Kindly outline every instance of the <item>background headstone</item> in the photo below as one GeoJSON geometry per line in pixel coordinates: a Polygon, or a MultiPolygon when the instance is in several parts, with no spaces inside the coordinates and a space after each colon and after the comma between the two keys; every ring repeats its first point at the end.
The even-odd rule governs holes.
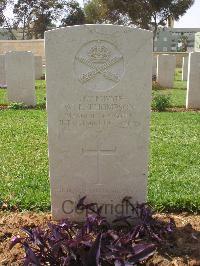
{"type": "Polygon", "coordinates": [[[186,104],[186,108],[200,108],[200,53],[196,52],[198,53],[190,53],[189,56],[189,61],[188,74],[187,91],[186,104]]]}
{"type": "Polygon", "coordinates": [[[15,51],[6,53],[5,57],[6,75],[8,94],[8,100],[12,102],[24,103],[25,104],[29,106],[35,106],[36,104],[35,87],[35,80],[34,61],[34,57],[32,53],[30,52],[18,52],[15,51]]]}
{"type": "Polygon", "coordinates": [[[80,197],[87,196],[88,202],[96,202],[103,205],[102,213],[109,218],[121,213],[121,201],[126,196],[132,196],[134,201],[146,202],[147,184],[147,157],[149,141],[149,127],[152,78],[152,32],[128,27],[109,25],[83,25],[46,32],[45,36],[48,120],[49,151],[51,186],[52,212],[55,219],[70,217],[76,220],[82,220],[81,215],[75,211],[75,207],[80,197]]]}
{"type": "Polygon", "coordinates": [[[183,57],[182,66],[182,80],[185,81],[187,80],[188,72],[188,55],[187,57],[183,57]]]}
{"type": "Polygon", "coordinates": [[[43,75],[43,67],[42,56],[34,56],[35,72],[35,78],[36,80],[40,80],[43,75]]]}
{"type": "Polygon", "coordinates": [[[6,80],[5,65],[5,55],[0,55],[0,87],[2,86],[3,88],[6,84],[6,80]]]}
{"type": "Polygon", "coordinates": [[[162,54],[164,55],[158,55],[157,60],[157,81],[162,87],[171,88],[173,87],[174,79],[176,64],[176,57],[173,55],[168,55],[162,54]]]}
{"type": "Polygon", "coordinates": [[[156,78],[157,72],[157,55],[153,55],[153,59],[152,70],[152,75],[155,79],[156,78]]]}
{"type": "Polygon", "coordinates": [[[196,32],[198,33],[195,33],[195,37],[194,50],[196,52],[200,52],[200,32],[196,32]]]}

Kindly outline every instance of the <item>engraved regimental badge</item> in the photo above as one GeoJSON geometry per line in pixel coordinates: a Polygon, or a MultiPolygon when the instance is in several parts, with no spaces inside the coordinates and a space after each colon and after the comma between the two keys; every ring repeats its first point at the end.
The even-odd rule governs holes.
{"type": "Polygon", "coordinates": [[[112,89],[121,79],[124,73],[124,60],[122,55],[118,49],[112,44],[106,41],[98,40],[94,41],[84,44],[78,52],[75,58],[75,62],[74,66],[75,70],[75,74],[82,85],[87,89],[98,91],[106,91],[112,89]]]}

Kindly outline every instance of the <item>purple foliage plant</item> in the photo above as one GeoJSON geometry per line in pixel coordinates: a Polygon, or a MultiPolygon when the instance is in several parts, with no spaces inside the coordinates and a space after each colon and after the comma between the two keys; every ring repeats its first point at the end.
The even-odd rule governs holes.
{"type": "Polygon", "coordinates": [[[170,220],[168,224],[164,224],[153,217],[153,213],[148,204],[137,204],[134,206],[131,202],[131,197],[127,197],[123,199],[123,203],[129,204],[131,208],[132,212],[130,216],[117,217],[112,223],[109,223],[106,218],[101,215],[102,208],[94,208],[98,205],[95,203],[85,204],[86,197],[82,197],[77,204],[77,209],[86,211],[85,223],[81,224],[75,223],[67,219],[58,223],[49,223],[47,229],[42,229],[38,227],[32,228],[21,228],[26,233],[27,237],[23,238],[19,236],[13,238],[10,245],[11,250],[16,244],[20,244],[24,247],[25,255],[23,261],[24,265],[47,265],[54,266],[58,265],[65,266],[107,266],[111,265],[118,266],[125,266],[136,265],[149,259],[155,252],[157,248],[164,240],[166,235],[170,234],[174,231],[175,225],[174,221],[170,220]]]}

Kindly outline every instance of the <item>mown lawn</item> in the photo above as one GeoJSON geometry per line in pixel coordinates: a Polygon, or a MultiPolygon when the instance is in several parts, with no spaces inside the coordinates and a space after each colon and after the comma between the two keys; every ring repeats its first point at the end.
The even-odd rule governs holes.
{"type": "MultiPolygon", "coordinates": [[[[172,107],[185,107],[186,97],[186,82],[181,80],[181,71],[180,69],[176,69],[174,85],[174,89],[167,89],[163,88],[157,89],[152,91],[153,96],[154,95],[158,93],[164,94],[170,96],[171,104],[172,107]]],[[[38,107],[44,107],[46,102],[46,84],[44,80],[37,80],[36,83],[36,94],[38,107]]],[[[7,90],[5,89],[0,89],[0,105],[3,104],[8,104],[7,94],[7,90]]]]}
{"type": "MultiPolygon", "coordinates": [[[[175,210],[200,211],[200,157],[199,153],[200,149],[200,113],[196,112],[163,112],[165,113],[152,112],[151,125],[151,141],[149,171],[148,188],[148,201],[155,207],[160,210],[175,210]]],[[[0,203],[5,202],[11,207],[16,206],[22,209],[46,210],[50,210],[50,188],[48,176],[47,137],[47,117],[45,109],[37,109],[28,110],[4,110],[0,111],[0,149],[1,153],[0,158],[0,203]]],[[[185,100],[186,91],[183,82],[178,80],[181,73],[177,72],[175,84],[177,88],[169,91],[173,91],[172,98],[174,102],[174,106],[182,106],[185,100]]],[[[44,107],[45,103],[45,81],[36,81],[37,100],[38,105],[44,107]]],[[[6,97],[6,90],[0,90],[0,97],[6,97]]],[[[160,90],[159,93],[165,93],[166,90],[160,90]]]]}
{"type": "Polygon", "coordinates": [[[157,113],[153,112],[151,119],[151,147],[149,171],[148,198],[152,205],[162,209],[162,208],[170,210],[200,210],[200,131],[200,113],[190,112],[168,113],[157,113]]]}
{"type": "Polygon", "coordinates": [[[172,107],[176,107],[180,108],[181,107],[185,107],[186,101],[186,91],[187,83],[186,81],[182,81],[182,76],[181,69],[177,68],[176,70],[174,84],[174,88],[170,89],[160,88],[159,90],[159,87],[153,87],[153,95],[155,95],[159,93],[161,94],[168,95],[170,96],[171,106],[172,107]]]}
{"type": "MultiPolygon", "coordinates": [[[[37,80],[35,85],[36,89],[36,93],[37,103],[38,107],[44,106],[46,102],[46,84],[44,80],[37,80]]],[[[0,89],[0,105],[3,104],[8,104],[7,91],[6,89],[0,89]]]]}
{"type": "Polygon", "coordinates": [[[47,144],[47,126],[46,111],[40,110],[8,110],[6,111],[0,111],[0,119],[1,123],[0,130],[0,149],[1,153],[0,158],[0,197],[1,201],[5,201],[12,205],[20,206],[23,209],[49,209],[49,194],[48,171],[47,144]]]}

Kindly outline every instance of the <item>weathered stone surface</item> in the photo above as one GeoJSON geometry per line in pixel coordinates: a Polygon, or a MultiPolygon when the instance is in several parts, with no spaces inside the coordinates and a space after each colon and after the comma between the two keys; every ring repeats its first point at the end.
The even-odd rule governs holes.
{"type": "Polygon", "coordinates": [[[98,202],[99,205],[103,204],[103,213],[109,218],[122,214],[121,200],[126,196],[132,196],[134,201],[145,202],[147,190],[147,157],[149,141],[149,128],[151,93],[152,65],[152,32],[128,27],[109,25],[82,25],[50,31],[45,33],[46,57],[47,99],[48,119],[49,152],[51,185],[52,211],[54,219],[61,219],[69,216],[76,220],[81,220],[83,217],[75,211],[75,207],[80,197],[87,196],[88,202],[98,202]]]}
{"type": "Polygon", "coordinates": [[[34,57],[32,53],[30,52],[18,52],[14,51],[12,52],[8,52],[5,56],[6,74],[8,94],[8,97],[9,101],[23,103],[29,106],[35,106],[36,104],[35,87],[35,80],[34,61],[34,57]]]}
{"type": "Polygon", "coordinates": [[[158,55],[157,68],[157,81],[162,87],[171,88],[173,87],[174,77],[176,65],[176,57],[173,55],[168,55],[162,54],[164,55],[158,55]]]}
{"type": "Polygon", "coordinates": [[[183,57],[182,66],[182,80],[185,81],[187,80],[188,72],[188,55],[187,57],[183,57]]]}
{"type": "Polygon", "coordinates": [[[186,108],[200,108],[200,52],[189,53],[188,71],[189,73],[188,74],[187,91],[186,104],[186,108]]]}
{"type": "Polygon", "coordinates": [[[37,80],[41,79],[41,78],[43,75],[43,67],[42,56],[34,56],[35,72],[35,79],[37,80]]]}
{"type": "Polygon", "coordinates": [[[6,84],[6,80],[5,65],[5,55],[1,54],[3,55],[0,55],[0,87],[2,86],[3,88],[6,84]]]}
{"type": "Polygon", "coordinates": [[[197,32],[195,35],[194,52],[195,51],[196,52],[200,52],[200,32],[197,32]]]}
{"type": "Polygon", "coordinates": [[[155,77],[156,77],[157,73],[157,55],[153,55],[153,59],[152,70],[152,76],[155,77]]]}

